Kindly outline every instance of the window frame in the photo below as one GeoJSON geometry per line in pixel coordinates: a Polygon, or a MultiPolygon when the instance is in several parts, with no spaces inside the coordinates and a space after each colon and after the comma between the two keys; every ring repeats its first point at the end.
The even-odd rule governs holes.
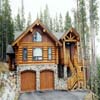
{"type": "Polygon", "coordinates": [[[27,47],[23,47],[23,49],[22,49],[22,59],[23,61],[27,61],[28,60],[28,48],[27,47]],[[25,54],[24,50],[26,49],[26,54],[25,54]],[[26,58],[24,58],[25,56],[26,55],[26,58]],[[25,55],[24,55],[25,54],[25,55]]]}
{"type": "Polygon", "coordinates": [[[43,59],[43,48],[39,47],[34,47],[32,50],[32,60],[35,61],[42,61],[43,59]],[[41,54],[42,52],[42,56],[34,56],[34,49],[37,49],[35,48],[40,49],[42,50],[41,54]],[[42,59],[37,59],[40,57],[42,57],[42,59]],[[33,58],[36,57],[36,59],[33,58]]]}

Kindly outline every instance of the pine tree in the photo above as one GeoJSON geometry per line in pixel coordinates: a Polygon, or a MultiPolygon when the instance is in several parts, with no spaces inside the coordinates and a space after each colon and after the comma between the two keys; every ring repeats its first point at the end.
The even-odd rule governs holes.
{"type": "Polygon", "coordinates": [[[52,18],[50,18],[50,26],[49,26],[51,31],[53,31],[53,25],[52,18]]]}
{"type": "Polygon", "coordinates": [[[15,31],[22,31],[23,29],[23,27],[21,21],[21,17],[18,9],[18,13],[15,19],[14,27],[15,25],[15,31]]]}
{"type": "Polygon", "coordinates": [[[31,24],[31,14],[30,12],[28,16],[27,26],[28,28],[31,24]]]}
{"type": "Polygon", "coordinates": [[[98,83],[96,83],[97,79],[97,67],[96,62],[95,47],[95,37],[97,32],[98,34],[98,21],[99,23],[98,19],[99,21],[98,16],[98,9],[97,0],[89,0],[89,8],[90,22],[90,28],[91,42],[91,88],[93,91],[97,93],[96,90],[97,92],[97,87],[94,85],[98,83]]]}
{"type": "Polygon", "coordinates": [[[53,31],[56,32],[56,19],[54,17],[53,22],[53,31]]]}
{"type": "Polygon", "coordinates": [[[59,32],[59,22],[57,13],[56,12],[55,23],[55,31],[58,32],[59,32]]]}
{"type": "Polygon", "coordinates": [[[44,10],[43,23],[50,29],[49,27],[50,23],[50,19],[49,21],[50,17],[48,5],[46,5],[44,10]]]}
{"type": "Polygon", "coordinates": [[[1,50],[0,55],[0,60],[2,57],[2,31],[1,33],[2,25],[2,0],[0,0],[0,52],[1,50]]]}
{"type": "Polygon", "coordinates": [[[0,31],[2,35],[2,44],[3,44],[2,48],[3,52],[2,50],[3,56],[2,54],[3,59],[6,59],[6,47],[8,44],[8,43],[13,41],[14,37],[13,32],[14,32],[14,28],[13,21],[11,15],[11,11],[9,3],[9,0],[3,0],[2,3],[2,13],[0,27],[0,31]]]}
{"type": "Polygon", "coordinates": [[[89,50],[87,49],[89,45],[88,43],[89,43],[87,39],[89,38],[86,39],[87,36],[89,36],[88,33],[89,35],[88,29],[87,20],[86,16],[87,18],[86,13],[86,5],[84,0],[77,0],[77,11],[75,16],[76,18],[77,23],[76,26],[77,29],[80,34],[80,40],[81,48],[80,49],[81,59],[85,59],[83,60],[83,65],[84,67],[84,60],[86,60],[88,59],[88,55],[89,53],[88,54],[86,50],[89,50]]]}
{"type": "Polygon", "coordinates": [[[63,32],[63,19],[61,14],[60,12],[59,19],[59,31],[62,32],[63,32]]]}
{"type": "Polygon", "coordinates": [[[40,17],[39,17],[42,23],[43,22],[44,22],[43,14],[41,10],[40,11],[40,17]]]}
{"type": "Polygon", "coordinates": [[[77,13],[74,9],[73,13],[74,11],[74,26],[77,31],[78,31],[78,24],[77,17],[77,13]]]}
{"type": "Polygon", "coordinates": [[[68,31],[69,28],[72,27],[71,18],[69,15],[69,12],[67,12],[65,17],[65,21],[64,30],[67,31],[68,31]]]}
{"type": "Polygon", "coordinates": [[[22,7],[21,5],[22,9],[21,7],[21,19],[22,27],[22,31],[25,27],[25,19],[24,14],[25,16],[24,9],[24,4],[23,0],[21,0],[22,7]]]}

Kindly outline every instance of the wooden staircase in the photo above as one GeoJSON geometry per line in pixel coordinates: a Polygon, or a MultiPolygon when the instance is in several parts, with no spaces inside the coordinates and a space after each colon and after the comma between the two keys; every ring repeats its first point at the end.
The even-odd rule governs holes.
{"type": "Polygon", "coordinates": [[[73,64],[72,62],[69,57],[68,66],[69,66],[71,70],[72,76],[69,77],[67,81],[67,84],[68,90],[76,89],[77,88],[81,88],[85,86],[83,86],[84,84],[84,71],[81,70],[82,64],[83,63],[79,64],[78,62],[78,59],[76,57],[78,56],[75,56],[73,64]]]}
{"type": "Polygon", "coordinates": [[[78,86],[78,82],[77,84],[78,81],[77,74],[75,69],[70,59],[69,61],[69,66],[71,70],[72,76],[68,78],[67,83],[68,90],[76,89],[78,86]]]}

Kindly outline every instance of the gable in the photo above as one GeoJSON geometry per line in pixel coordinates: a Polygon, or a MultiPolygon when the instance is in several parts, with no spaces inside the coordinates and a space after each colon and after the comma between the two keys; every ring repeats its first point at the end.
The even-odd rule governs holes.
{"type": "Polygon", "coordinates": [[[32,32],[28,32],[28,34],[27,34],[20,40],[18,41],[22,43],[23,42],[49,42],[53,44],[56,42],[47,34],[47,33],[42,31],[40,27],[34,27],[32,32]],[[37,36],[36,35],[38,35],[37,38],[38,36],[37,40],[39,37],[39,40],[38,41],[33,39],[37,36]]]}
{"type": "MultiPolygon", "coordinates": [[[[12,45],[14,46],[16,44],[20,42],[18,41],[22,41],[20,40],[24,39],[25,36],[27,36],[31,37],[28,35],[34,31],[34,29],[38,29],[39,28],[42,32],[43,34],[47,34],[49,38],[50,37],[55,43],[56,41],[56,45],[57,43],[60,47],[61,45],[61,44],[55,36],[50,32],[49,31],[40,21],[40,20],[37,19],[32,25],[28,28],[15,40],[12,45]]],[[[27,38],[26,40],[28,40],[27,38]]]]}
{"type": "Polygon", "coordinates": [[[61,40],[72,41],[77,40],[75,41],[79,41],[80,40],[79,35],[75,29],[74,28],[70,28],[67,32],[65,32],[61,38],[61,40]]]}

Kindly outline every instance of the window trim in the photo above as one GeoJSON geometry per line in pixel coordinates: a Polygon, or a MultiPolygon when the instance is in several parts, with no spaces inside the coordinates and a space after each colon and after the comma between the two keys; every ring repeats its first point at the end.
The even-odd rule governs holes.
{"type": "Polygon", "coordinates": [[[32,50],[32,60],[35,61],[42,61],[43,59],[43,48],[41,47],[33,47],[32,50]],[[42,50],[42,56],[35,56],[38,57],[42,57],[42,59],[33,59],[34,55],[34,49],[35,49],[38,48],[42,50]]]}
{"type": "Polygon", "coordinates": [[[22,52],[22,59],[23,61],[27,61],[28,59],[28,48],[27,47],[23,47],[22,52]],[[26,58],[24,60],[24,49],[26,49],[27,53],[26,54],[26,58]]]}

